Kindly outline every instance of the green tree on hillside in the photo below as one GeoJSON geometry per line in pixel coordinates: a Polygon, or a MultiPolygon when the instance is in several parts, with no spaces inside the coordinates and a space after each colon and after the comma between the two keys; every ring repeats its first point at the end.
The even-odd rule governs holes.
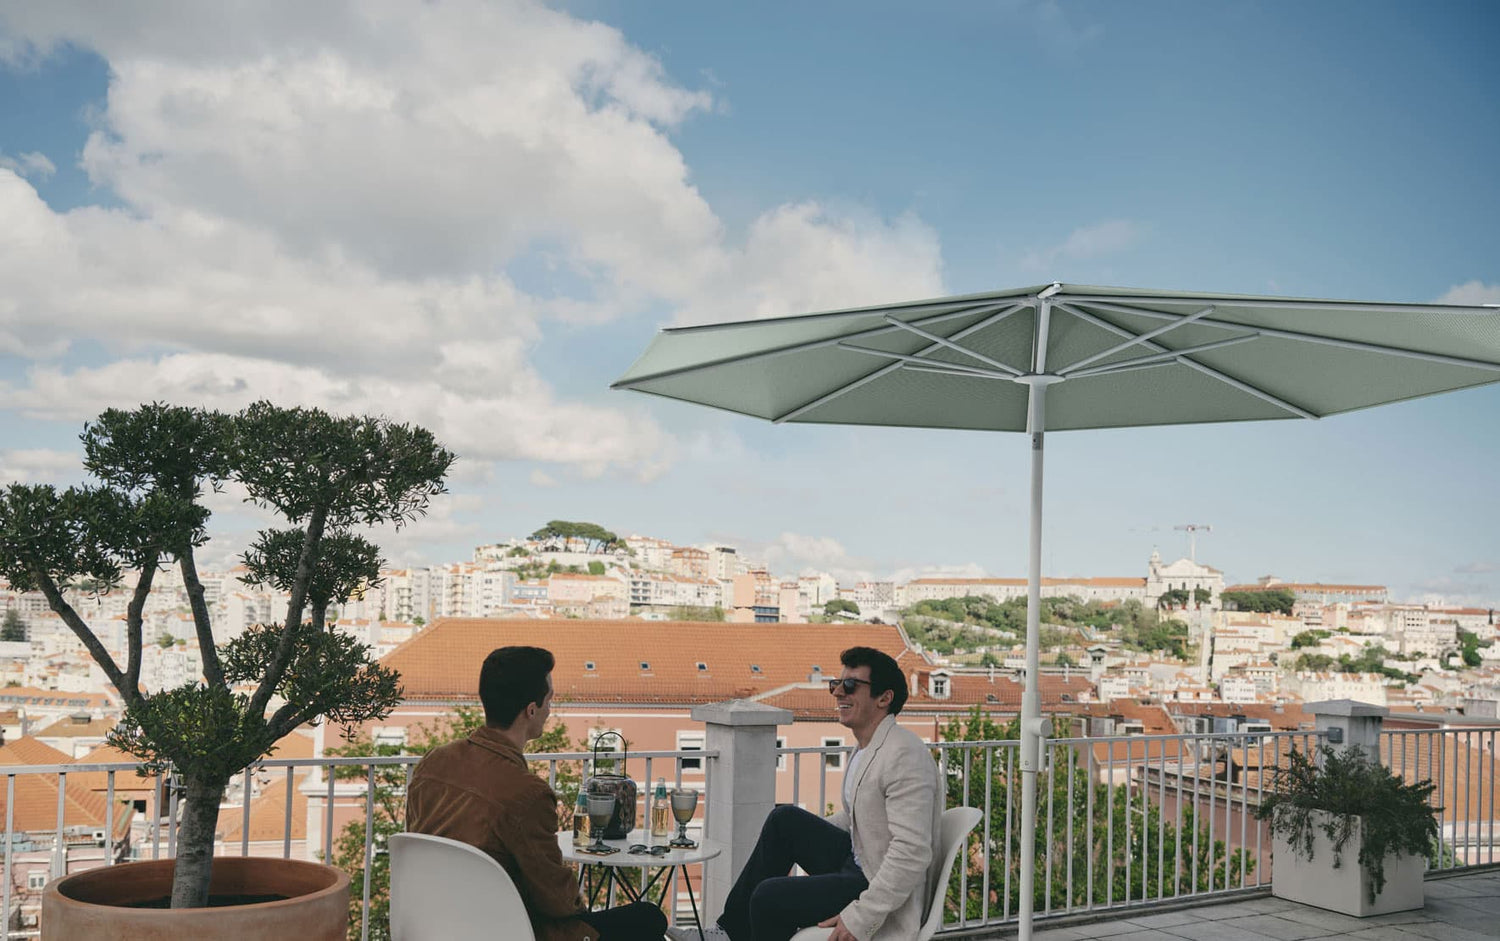
{"type": "Polygon", "coordinates": [[[27,639],[26,632],[26,625],[15,608],[7,608],[3,621],[0,625],[0,642],[23,642],[27,639]]]}
{"type": "Polygon", "coordinates": [[[552,520],[543,527],[532,533],[530,538],[543,543],[550,548],[560,549],[572,540],[581,540],[585,542],[587,552],[608,552],[623,546],[623,541],[614,533],[595,523],[552,520]]]}
{"type": "Polygon", "coordinates": [[[860,615],[860,609],[854,601],[835,597],[824,604],[824,616],[832,617],[842,612],[846,612],[855,616],[860,615]]]}
{"type": "Polygon", "coordinates": [[[1250,591],[1222,592],[1221,601],[1226,610],[1233,610],[1291,615],[1296,599],[1294,593],[1288,590],[1271,588],[1262,590],[1250,591]]]}

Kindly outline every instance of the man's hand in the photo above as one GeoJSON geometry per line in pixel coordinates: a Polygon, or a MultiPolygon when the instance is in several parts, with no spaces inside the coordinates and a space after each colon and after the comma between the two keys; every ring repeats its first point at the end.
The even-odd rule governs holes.
{"type": "Polygon", "coordinates": [[[840,915],[825,920],[819,923],[818,927],[833,928],[829,941],[859,941],[845,926],[840,915]]]}

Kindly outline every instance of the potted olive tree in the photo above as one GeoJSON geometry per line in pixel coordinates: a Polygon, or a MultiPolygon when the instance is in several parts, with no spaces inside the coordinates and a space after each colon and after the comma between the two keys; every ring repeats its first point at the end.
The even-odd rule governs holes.
{"type": "Polygon", "coordinates": [[[1256,815],[1269,820],[1273,837],[1273,894],[1278,897],[1361,917],[1423,907],[1425,857],[1438,840],[1437,811],[1429,802],[1434,786],[1429,780],[1407,784],[1357,745],[1338,751],[1326,745],[1319,748],[1316,761],[1300,750],[1291,751],[1288,765],[1276,770],[1273,791],[1263,799],[1256,815]]]}
{"type": "Polygon", "coordinates": [[[294,929],[304,938],[343,938],[348,877],[319,864],[212,856],[221,801],[233,775],[270,752],[276,741],[314,718],[353,723],[386,716],[400,702],[400,679],[345,633],[324,629],[327,608],[379,577],[379,550],[355,532],[356,527],[410,522],[439,494],[453,457],[425,430],[374,417],[336,417],[317,409],[282,408],[261,401],[236,414],[156,404],[104,412],[81,433],[88,484],[67,488],[14,484],[0,491],[0,573],[18,591],[40,591],[97,662],[124,702],[124,712],[109,741],[155,770],[170,767],[182,786],[183,806],[175,860],[131,863],[56,879],[43,893],[43,937],[264,937],[294,929]],[[241,487],[247,501],[284,519],[287,527],[262,530],[243,556],[249,582],[273,586],[289,595],[282,621],[253,627],[226,643],[216,643],[194,553],[208,541],[206,496],[227,486],[241,487]],[[185,686],[148,692],[141,689],[143,611],[155,576],[169,565],[180,570],[202,658],[202,678],[185,686]],[[122,664],[68,601],[66,589],[83,585],[103,591],[125,584],[132,575],[122,664]],[[212,894],[269,902],[208,910],[212,894]],[[169,899],[170,912],[140,908],[169,899]]]}

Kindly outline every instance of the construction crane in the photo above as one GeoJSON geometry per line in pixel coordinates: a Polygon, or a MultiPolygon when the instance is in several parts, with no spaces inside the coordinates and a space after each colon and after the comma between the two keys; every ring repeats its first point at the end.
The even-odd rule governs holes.
{"type": "Polygon", "coordinates": [[[1212,526],[1205,524],[1191,524],[1183,524],[1174,526],[1174,530],[1185,531],[1188,533],[1190,553],[1189,555],[1190,561],[1196,563],[1196,535],[1199,531],[1206,532],[1212,532],[1212,526]]]}

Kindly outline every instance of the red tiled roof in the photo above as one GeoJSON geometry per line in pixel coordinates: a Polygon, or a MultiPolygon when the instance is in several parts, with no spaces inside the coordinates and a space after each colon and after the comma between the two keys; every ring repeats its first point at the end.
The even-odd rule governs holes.
{"type": "Polygon", "coordinates": [[[0,747],[0,765],[52,765],[69,763],[73,760],[71,756],[38,740],[35,736],[25,736],[0,747]]]}
{"type": "Polygon", "coordinates": [[[548,648],[557,659],[552,678],[556,699],[565,702],[705,702],[750,696],[793,683],[806,682],[815,665],[830,676],[839,674],[839,652],[854,645],[871,646],[893,655],[905,670],[927,667],[926,660],[905,645],[898,627],[886,625],[739,624],[716,622],[655,622],[608,620],[547,620],[441,619],[382,658],[382,664],[400,671],[408,700],[476,700],[478,675],[484,656],[497,647],[524,643],[548,648]],[[641,661],[650,662],[650,673],[640,670],[641,661]]]}
{"type": "MultiPolygon", "coordinates": [[[[248,833],[250,842],[263,842],[284,840],[286,832],[287,779],[284,769],[269,769],[273,775],[271,783],[251,802],[250,823],[248,833]]],[[[219,819],[220,839],[229,844],[241,842],[245,832],[242,806],[222,809],[219,819]]],[[[301,793],[300,784],[303,775],[298,775],[292,790],[291,837],[294,841],[306,839],[307,797],[301,793]]]]}

